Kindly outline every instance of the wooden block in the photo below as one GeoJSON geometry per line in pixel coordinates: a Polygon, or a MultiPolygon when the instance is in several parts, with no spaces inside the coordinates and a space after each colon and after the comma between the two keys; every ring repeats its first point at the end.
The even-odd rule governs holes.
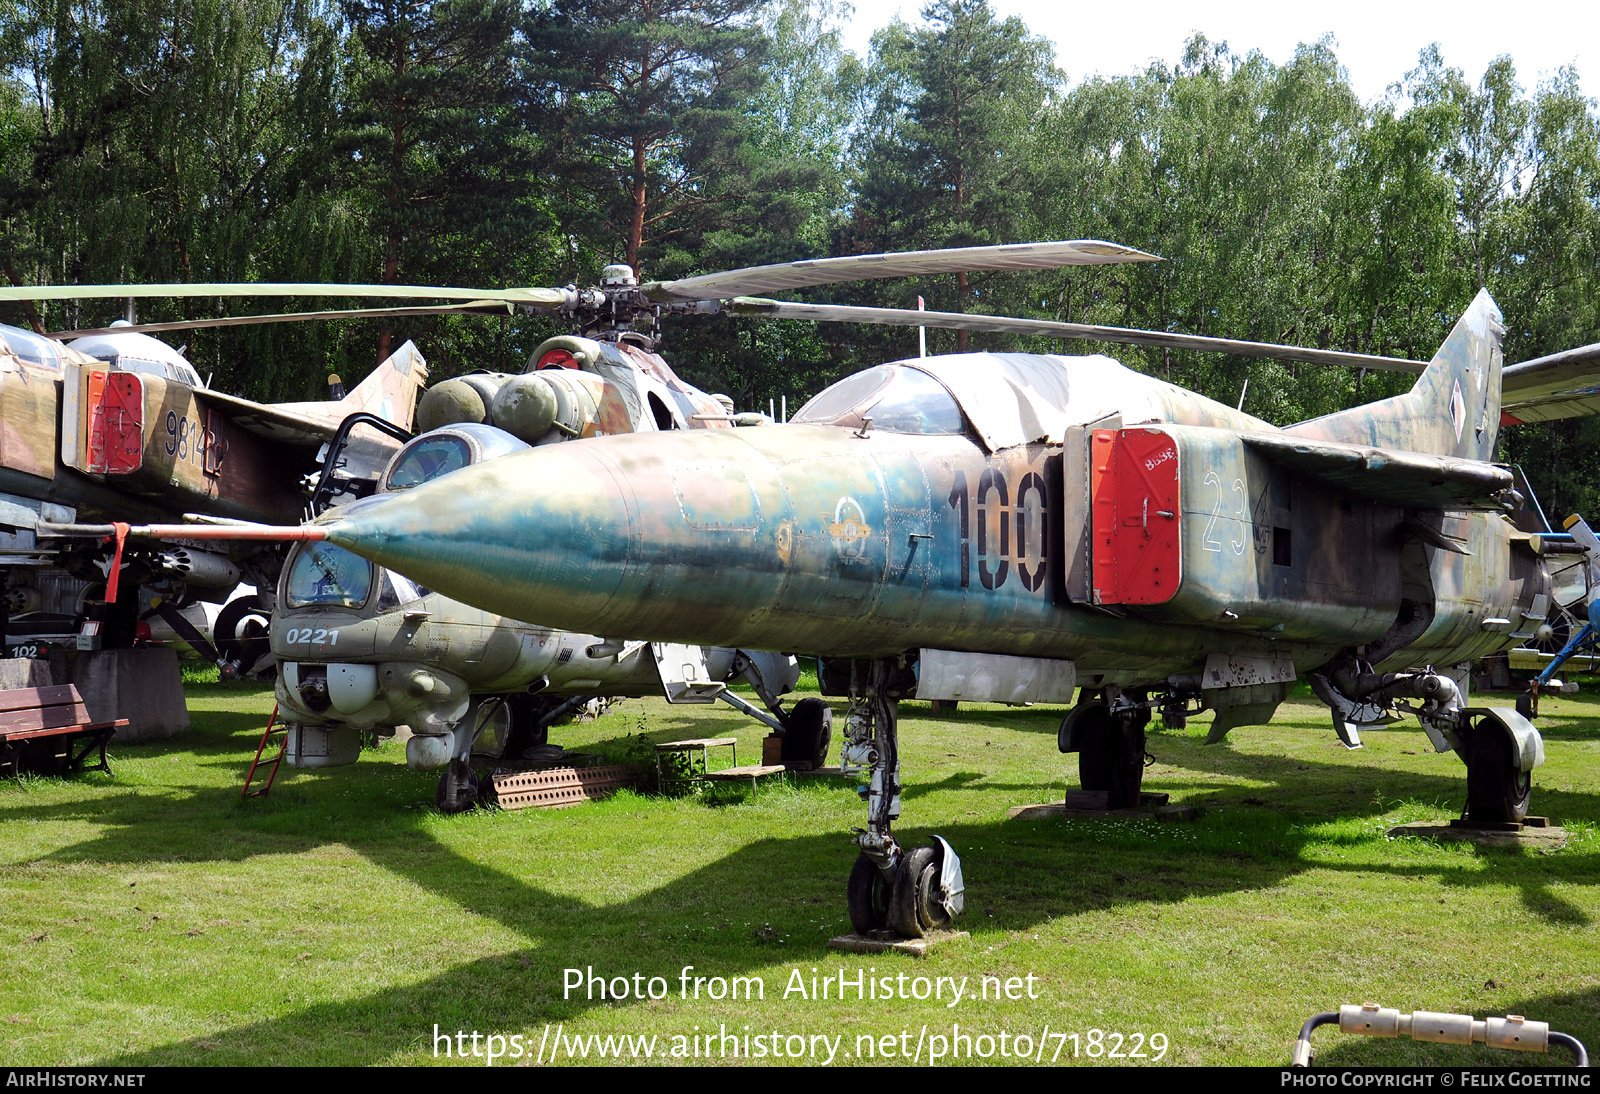
{"type": "Polygon", "coordinates": [[[691,749],[733,745],[737,743],[737,738],[705,738],[701,739],[689,739],[658,743],[654,745],[655,749],[662,752],[675,751],[682,751],[691,749]]]}
{"type": "Polygon", "coordinates": [[[1038,820],[1055,817],[1093,820],[1121,818],[1151,818],[1161,820],[1179,820],[1186,821],[1198,819],[1199,809],[1193,806],[1166,805],[1153,809],[1079,809],[1060,803],[1045,803],[1012,807],[1007,812],[1007,819],[1038,820]]]}
{"type": "Polygon", "coordinates": [[[763,738],[762,760],[763,764],[782,764],[782,751],[783,737],[776,734],[771,734],[763,738]]]}
{"type": "Polygon", "coordinates": [[[1109,810],[1109,791],[1090,791],[1080,790],[1067,790],[1065,798],[1065,806],[1070,809],[1091,810],[1109,810]]]}
{"type": "Polygon", "coordinates": [[[1567,846],[1567,834],[1564,829],[1556,826],[1526,827],[1516,831],[1466,827],[1426,822],[1414,822],[1389,829],[1388,837],[1411,836],[1445,842],[1468,842],[1483,846],[1521,847],[1548,850],[1556,850],[1567,846]]]}
{"type": "Polygon", "coordinates": [[[873,954],[893,951],[923,958],[937,946],[971,937],[967,931],[937,931],[922,939],[908,939],[902,938],[890,931],[874,931],[869,936],[853,932],[832,938],[827,942],[828,948],[852,953],[873,954]]]}

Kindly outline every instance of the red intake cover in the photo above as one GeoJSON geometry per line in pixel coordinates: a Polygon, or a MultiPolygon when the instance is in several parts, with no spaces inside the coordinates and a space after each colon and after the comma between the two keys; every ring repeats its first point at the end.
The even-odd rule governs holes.
{"type": "Polygon", "coordinates": [[[88,379],[87,470],[92,473],[127,474],[139,470],[142,465],[143,425],[143,392],[139,374],[112,370],[93,370],[88,379]]]}
{"type": "Polygon", "coordinates": [[[1139,427],[1121,430],[1095,430],[1091,443],[1092,555],[1093,594],[1095,603],[1136,605],[1165,603],[1176,594],[1181,575],[1179,463],[1176,441],[1156,428],[1139,427]]]}

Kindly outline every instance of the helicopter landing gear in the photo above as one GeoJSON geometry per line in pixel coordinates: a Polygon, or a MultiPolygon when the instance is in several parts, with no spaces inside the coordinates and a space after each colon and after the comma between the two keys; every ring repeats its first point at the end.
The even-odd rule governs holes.
{"type": "Polygon", "coordinates": [[[1489,717],[1474,719],[1463,754],[1467,767],[1467,818],[1479,822],[1520,822],[1527,816],[1531,797],[1531,772],[1518,769],[1517,740],[1489,717]]]}
{"type": "Polygon", "coordinates": [[[868,806],[868,828],[855,830],[860,853],[852,869],[847,888],[847,901],[852,928],[861,935],[888,929],[904,937],[917,938],[946,925],[962,911],[964,886],[958,857],[946,841],[936,836],[936,845],[903,850],[896,841],[890,828],[900,813],[900,770],[897,735],[897,708],[901,692],[899,659],[884,659],[873,663],[871,685],[858,691],[853,671],[851,707],[840,761],[845,768],[866,769],[870,780],[860,791],[868,806]]]}
{"type": "Polygon", "coordinates": [[[482,781],[478,773],[464,760],[452,759],[441,777],[436,790],[436,806],[444,814],[457,814],[469,811],[479,803],[482,791],[482,781]]]}
{"type": "Polygon", "coordinates": [[[513,712],[503,696],[474,696],[466,714],[449,732],[451,758],[436,788],[436,804],[440,811],[449,814],[463,813],[487,801],[492,794],[492,783],[474,764],[474,759],[491,765],[504,751],[513,726],[513,712]]]}

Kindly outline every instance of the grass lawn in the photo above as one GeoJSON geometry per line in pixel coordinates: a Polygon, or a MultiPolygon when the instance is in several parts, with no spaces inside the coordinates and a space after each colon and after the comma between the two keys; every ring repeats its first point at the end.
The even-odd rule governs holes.
{"type": "MultiPolygon", "coordinates": [[[[543,1035],[656,1034],[661,1056],[675,1035],[712,1032],[841,1036],[837,1058],[854,1062],[861,1039],[909,1031],[906,1051],[933,1034],[1026,1034],[1064,1062],[1090,1052],[1091,1033],[1166,1037],[1165,1063],[1282,1065],[1303,1019],[1346,1002],[1540,1018],[1600,1049],[1600,764],[1600,704],[1593,692],[1543,701],[1547,765],[1537,773],[1534,809],[1569,829],[1571,845],[1555,854],[1386,839],[1395,823],[1458,816],[1465,794],[1463,767],[1411,727],[1366,733],[1367,748],[1351,753],[1337,745],[1325,710],[1306,697],[1286,703],[1273,727],[1237,729],[1223,746],[1202,745],[1211,718],[1150,734],[1146,787],[1204,809],[1197,823],[1005,820],[1009,806],[1056,800],[1076,781],[1075,759],[1056,752],[1057,711],[976,706],[933,717],[921,702],[903,705],[904,844],[943,834],[963,856],[969,937],[922,959],[829,952],[826,939],[847,929],[843,883],[854,856],[847,832],[866,812],[849,784],[815,781],[725,800],[624,795],[571,809],[441,816],[432,809],[435,776],[409,772],[396,745],[365,752],[354,767],[310,774],[286,768],[270,798],[241,802],[238,790],[272,702],[262,687],[190,684],[191,732],[170,742],[113,749],[115,775],[0,782],[0,936],[7,958],[0,980],[3,1065],[434,1063],[433,1029],[521,1035],[530,1056],[543,1035]],[[784,998],[794,972],[833,978],[845,975],[951,977],[975,995],[984,976],[1032,978],[1036,999],[939,1001],[784,998]],[[590,967],[607,977],[662,977],[669,997],[641,1002],[563,998],[564,969],[590,967]],[[680,998],[683,966],[700,976],[760,978],[763,1000],[680,998]]],[[[727,709],[630,699],[596,722],[553,730],[556,743],[623,752],[634,738],[738,735],[741,759],[758,757],[762,729],[727,709]]],[[[1350,1038],[1324,1029],[1316,1036],[1320,1063],[1568,1061],[1350,1038]]]]}

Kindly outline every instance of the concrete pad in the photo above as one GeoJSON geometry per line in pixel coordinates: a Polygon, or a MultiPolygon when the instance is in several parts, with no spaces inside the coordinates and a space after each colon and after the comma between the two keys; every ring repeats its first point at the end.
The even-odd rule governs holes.
{"type": "Polygon", "coordinates": [[[970,937],[967,931],[937,931],[922,939],[904,939],[888,929],[865,935],[853,932],[832,938],[827,942],[828,948],[853,953],[874,954],[888,952],[897,952],[923,958],[935,948],[941,945],[970,937]]]}
{"type": "Polygon", "coordinates": [[[1193,821],[1199,816],[1199,809],[1193,806],[1163,805],[1153,808],[1119,809],[1115,810],[1070,808],[1063,803],[1045,803],[1013,807],[1007,811],[1007,819],[1037,820],[1052,817],[1061,817],[1077,819],[1144,818],[1172,821],[1193,821]]]}
{"type": "Polygon", "coordinates": [[[166,648],[76,651],[70,662],[68,682],[76,685],[94,722],[127,718],[130,724],[117,730],[116,743],[135,743],[172,737],[188,729],[190,722],[183,695],[181,675],[176,653],[166,648]]]}
{"type": "Polygon", "coordinates": [[[0,690],[9,690],[44,687],[53,685],[55,681],[48,662],[42,659],[24,658],[0,658],[0,690]]]}
{"type": "Polygon", "coordinates": [[[1565,847],[1567,843],[1567,834],[1564,829],[1552,826],[1535,827],[1525,826],[1515,830],[1488,829],[1429,822],[1414,822],[1391,828],[1386,835],[1390,837],[1411,836],[1443,842],[1463,842],[1492,847],[1523,847],[1532,849],[1555,850],[1565,847]]]}

